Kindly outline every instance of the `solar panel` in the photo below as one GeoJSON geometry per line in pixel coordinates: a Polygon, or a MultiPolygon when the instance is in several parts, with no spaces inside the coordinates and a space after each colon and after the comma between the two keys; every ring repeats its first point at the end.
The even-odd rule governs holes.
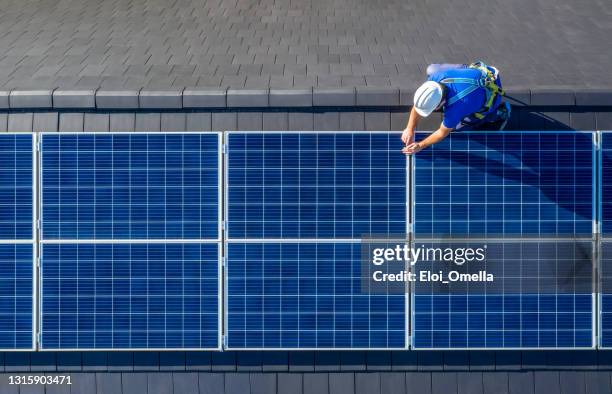
{"type": "Polygon", "coordinates": [[[45,350],[65,349],[216,349],[221,346],[220,309],[221,187],[221,134],[210,133],[115,133],[43,134],[41,138],[41,234],[42,239],[41,278],[41,348],[45,350]]]}
{"type": "Polygon", "coordinates": [[[215,243],[108,243],[46,244],[42,246],[41,270],[42,276],[41,348],[45,350],[64,349],[217,349],[220,345],[220,332],[219,245],[215,243]]]}
{"type": "Polygon", "coordinates": [[[398,133],[239,133],[229,132],[227,136],[228,155],[227,164],[227,207],[228,235],[229,239],[314,238],[336,239],[341,238],[358,238],[365,234],[402,234],[406,232],[406,157],[400,152],[402,144],[398,133]]]}
{"type": "Polygon", "coordinates": [[[33,246],[29,244],[9,244],[1,243],[0,248],[0,349],[7,350],[29,350],[34,348],[33,323],[33,246]]]}
{"type": "Polygon", "coordinates": [[[599,270],[600,275],[599,324],[599,346],[603,348],[612,348],[612,242],[606,239],[601,242],[599,259],[600,263],[599,270]]]}
{"type": "Polygon", "coordinates": [[[139,239],[217,239],[219,235],[219,166],[220,137],[218,133],[90,134],[42,134],[42,238],[47,239],[93,239],[116,240],[139,239]]]}
{"type": "Polygon", "coordinates": [[[576,132],[505,132],[501,133],[485,132],[454,133],[448,138],[416,155],[414,162],[414,232],[417,237],[462,236],[535,236],[546,237],[569,236],[591,236],[593,230],[594,208],[594,183],[593,179],[594,153],[593,134],[576,132]]]}
{"type": "Polygon", "coordinates": [[[0,350],[30,350],[34,348],[33,316],[34,292],[34,252],[33,217],[34,195],[33,177],[34,149],[32,133],[0,133],[0,350]]]}
{"type": "Polygon", "coordinates": [[[10,134],[2,133],[0,137],[0,240],[27,240],[33,238],[32,210],[33,204],[33,142],[31,134],[10,134]]]}
{"type": "Polygon", "coordinates": [[[406,297],[404,292],[389,294],[362,291],[361,245],[357,243],[307,242],[299,243],[292,242],[274,243],[249,242],[245,243],[231,242],[227,244],[226,313],[226,348],[231,349],[377,349],[406,348],[406,297]]]}
{"type": "Polygon", "coordinates": [[[601,167],[600,178],[601,182],[600,186],[601,220],[601,231],[603,236],[608,237],[612,234],[612,198],[611,200],[612,192],[612,134],[609,132],[601,132],[601,167]]]}
{"type": "Polygon", "coordinates": [[[589,348],[594,347],[594,328],[593,243],[589,241],[523,241],[476,242],[462,243],[451,241],[445,243],[427,244],[415,243],[416,247],[486,247],[486,259],[482,262],[465,263],[461,266],[452,265],[444,267],[440,261],[415,263],[417,277],[428,271],[435,273],[441,271],[448,284],[433,280],[415,282],[412,308],[412,346],[417,349],[508,348],[589,348]],[[463,274],[477,274],[482,271],[493,276],[493,281],[452,281],[451,270],[463,274]]]}

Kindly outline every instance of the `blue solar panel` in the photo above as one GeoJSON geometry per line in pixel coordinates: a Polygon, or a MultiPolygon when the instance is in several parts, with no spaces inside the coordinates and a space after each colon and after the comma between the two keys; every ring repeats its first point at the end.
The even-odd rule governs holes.
{"type": "Polygon", "coordinates": [[[295,238],[358,238],[365,234],[402,234],[406,232],[406,158],[401,153],[402,144],[398,135],[385,133],[229,133],[227,140],[228,147],[227,188],[228,197],[227,204],[228,237],[232,239],[295,238]]]}
{"type": "Polygon", "coordinates": [[[601,183],[600,187],[601,193],[600,199],[601,205],[601,231],[604,236],[610,236],[612,233],[612,134],[608,132],[601,132],[601,183]]]}
{"type": "Polygon", "coordinates": [[[42,235],[44,239],[95,239],[102,240],[151,239],[217,239],[219,223],[219,135],[215,133],[188,134],[174,133],[150,134],[46,134],[42,136],[42,235]]]}
{"type": "Polygon", "coordinates": [[[599,338],[601,347],[610,348],[612,347],[612,242],[608,240],[601,241],[600,254],[600,265],[599,269],[600,277],[600,312],[600,334],[599,338]]]}
{"type": "MultiPolygon", "coordinates": [[[[593,315],[594,305],[592,243],[585,241],[568,241],[547,242],[539,241],[487,242],[486,259],[484,263],[467,263],[462,267],[442,268],[441,262],[417,263],[418,273],[430,270],[437,273],[441,268],[445,277],[452,269],[462,273],[476,273],[481,270],[493,275],[494,282],[452,282],[448,284],[437,282],[416,282],[414,288],[412,318],[412,342],[414,348],[588,348],[594,347],[593,315]]],[[[478,244],[472,240],[470,246],[478,244]]]]}
{"type": "Polygon", "coordinates": [[[31,134],[0,134],[0,240],[24,240],[33,238],[32,232],[33,182],[33,143],[31,134]]]}
{"type": "Polygon", "coordinates": [[[302,348],[351,348],[404,348],[406,344],[406,296],[402,291],[398,294],[376,294],[361,289],[360,243],[237,243],[229,242],[227,246],[226,332],[228,348],[302,348]]]}
{"type": "Polygon", "coordinates": [[[18,349],[27,350],[33,348],[33,252],[31,244],[0,244],[0,349],[7,350],[14,350],[18,349]]]}
{"type": "Polygon", "coordinates": [[[103,243],[82,244],[43,244],[41,261],[42,283],[41,348],[46,349],[124,349],[219,348],[219,342],[219,247],[217,243],[202,244],[192,243],[151,244],[103,243]]]}
{"type": "Polygon", "coordinates": [[[482,132],[478,133],[453,133],[450,137],[415,156],[414,195],[414,230],[417,237],[437,237],[442,235],[463,236],[467,235],[506,236],[591,236],[593,225],[593,186],[593,164],[594,150],[592,133],[547,132],[503,133],[482,132]]]}

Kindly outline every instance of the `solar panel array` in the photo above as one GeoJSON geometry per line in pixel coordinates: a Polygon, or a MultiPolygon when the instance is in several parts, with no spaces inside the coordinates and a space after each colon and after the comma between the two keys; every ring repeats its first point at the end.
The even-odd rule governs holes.
{"type": "Polygon", "coordinates": [[[458,133],[427,149],[415,156],[414,173],[414,231],[416,237],[465,236],[499,237],[503,236],[528,237],[591,236],[593,231],[594,196],[593,169],[595,152],[592,133],[558,132],[508,132],[498,133],[458,133]]]}
{"type": "Polygon", "coordinates": [[[231,133],[226,134],[227,154],[227,246],[226,341],[228,348],[243,349],[270,348],[307,349],[406,348],[406,294],[371,294],[361,289],[361,263],[358,240],[365,234],[406,234],[407,160],[402,154],[399,135],[381,133],[231,133]]]}
{"type": "MultiPolygon", "coordinates": [[[[221,133],[53,133],[40,134],[39,188],[40,206],[40,295],[34,287],[35,232],[34,135],[0,133],[0,350],[31,349],[35,346],[34,307],[40,299],[40,348],[44,350],[219,349],[223,333],[227,349],[356,349],[529,348],[589,348],[595,346],[594,250],[599,246],[599,347],[612,347],[612,292],[610,282],[612,211],[608,196],[612,190],[610,133],[601,132],[600,171],[596,171],[596,147],[594,133],[546,132],[458,133],[406,160],[398,134],[359,132],[226,132],[225,177],[221,174],[221,133]],[[413,284],[411,308],[405,292],[376,292],[364,287],[362,239],[372,236],[404,237],[410,224],[415,247],[468,236],[470,244],[487,243],[486,271],[495,275],[496,283],[413,284]],[[594,242],[594,218],[599,208],[602,242],[594,242]],[[225,303],[221,298],[221,259],[225,247],[225,303]],[[225,203],[225,240],[222,236],[221,204],[225,203]],[[226,309],[224,331],[220,324],[223,303],[226,309]],[[408,184],[410,162],[412,166],[412,185],[408,184]],[[221,201],[223,179],[225,183],[225,202],[221,201]]],[[[419,264],[415,270],[438,269],[433,264],[419,264]]]]}
{"type": "Polygon", "coordinates": [[[34,146],[32,134],[16,134],[0,133],[0,350],[30,350],[34,348],[33,316],[34,294],[34,252],[33,215],[34,198],[33,181],[34,146]]]}
{"type": "Polygon", "coordinates": [[[199,349],[220,348],[220,165],[220,135],[216,133],[195,133],[111,134],[43,134],[41,164],[42,173],[41,256],[41,349],[199,349]]]}

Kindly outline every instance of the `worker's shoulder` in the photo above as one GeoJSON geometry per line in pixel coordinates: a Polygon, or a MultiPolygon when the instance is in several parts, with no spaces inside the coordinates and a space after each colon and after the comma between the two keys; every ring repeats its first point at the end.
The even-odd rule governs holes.
{"type": "Polygon", "coordinates": [[[452,68],[454,69],[442,70],[431,75],[429,79],[436,82],[439,82],[447,78],[479,78],[481,74],[479,70],[470,68],[452,68]]]}

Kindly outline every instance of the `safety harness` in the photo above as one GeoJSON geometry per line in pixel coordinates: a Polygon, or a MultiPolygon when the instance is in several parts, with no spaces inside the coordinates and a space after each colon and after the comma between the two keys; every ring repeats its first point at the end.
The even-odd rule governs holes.
{"type": "Polygon", "coordinates": [[[506,93],[496,83],[499,72],[495,67],[489,66],[482,61],[478,61],[467,66],[472,69],[478,69],[481,73],[481,77],[477,79],[469,78],[445,78],[439,82],[443,84],[456,83],[461,83],[471,85],[459,92],[445,103],[451,105],[467,96],[473,92],[480,88],[484,88],[486,93],[486,97],[484,105],[478,112],[472,115],[478,119],[484,119],[486,115],[490,112],[493,105],[498,95],[502,96],[506,93]]]}

